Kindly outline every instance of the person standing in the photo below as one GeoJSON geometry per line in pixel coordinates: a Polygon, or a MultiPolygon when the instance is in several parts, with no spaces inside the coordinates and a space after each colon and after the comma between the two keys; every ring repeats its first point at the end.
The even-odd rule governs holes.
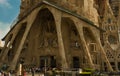
{"type": "Polygon", "coordinates": [[[34,76],[34,68],[31,68],[31,70],[32,76],[34,76]]]}

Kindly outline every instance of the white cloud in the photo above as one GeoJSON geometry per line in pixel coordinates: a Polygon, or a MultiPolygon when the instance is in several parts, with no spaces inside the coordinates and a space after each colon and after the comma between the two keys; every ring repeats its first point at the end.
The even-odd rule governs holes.
{"type": "Polygon", "coordinates": [[[9,2],[7,1],[9,0],[0,0],[0,6],[4,7],[11,8],[11,6],[9,2]]]}
{"type": "Polygon", "coordinates": [[[7,33],[10,29],[10,23],[6,23],[0,22],[0,39],[2,39],[7,33]]]}
{"type": "MultiPolygon", "coordinates": [[[[10,23],[6,23],[0,22],[0,41],[1,41],[2,38],[7,34],[10,29],[10,23]]],[[[4,42],[0,42],[0,45],[1,46],[5,45],[4,44],[4,42]]]]}

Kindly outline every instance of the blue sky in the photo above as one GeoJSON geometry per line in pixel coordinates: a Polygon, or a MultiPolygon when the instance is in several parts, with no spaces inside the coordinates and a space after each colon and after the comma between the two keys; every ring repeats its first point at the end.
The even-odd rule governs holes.
{"type": "Polygon", "coordinates": [[[2,39],[7,33],[10,29],[10,27],[12,23],[17,17],[19,13],[20,1],[21,0],[0,0],[0,39],[2,39]]]}

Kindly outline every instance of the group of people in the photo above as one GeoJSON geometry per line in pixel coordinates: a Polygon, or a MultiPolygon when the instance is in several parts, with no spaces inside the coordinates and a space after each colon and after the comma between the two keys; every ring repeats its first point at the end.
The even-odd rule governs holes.
{"type": "Polygon", "coordinates": [[[23,71],[23,75],[26,76],[27,72],[28,73],[30,74],[31,72],[32,76],[34,76],[36,74],[51,74],[56,73],[54,72],[60,70],[56,68],[47,68],[43,67],[45,68],[34,67],[32,68],[24,68],[23,71]]]}
{"type": "Polygon", "coordinates": [[[12,76],[11,73],[12,72],[8,72],[0,71],[0,76],[12,76]]]}

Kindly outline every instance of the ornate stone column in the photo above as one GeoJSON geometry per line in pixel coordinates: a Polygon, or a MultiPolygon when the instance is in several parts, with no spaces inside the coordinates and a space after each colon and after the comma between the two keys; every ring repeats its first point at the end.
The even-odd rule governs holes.
{"type": "Polygon", "coordinates": [[[59,52],[61,57],[61,60],[62,68],[68,68],[69,67],[67,61],[65,51],[64,45],[62,37],[61,26],[61,11],[60,13],[57,9],[54,14],[56,26],[58,39],[59,48],[59,52]]]}
{"type": "Polygon", "coordinates": [[[80,22],[83,22],[77,19],[74,19],[74,21],[76,25],[76,27],[78,31],[81,41],[81,42],[83,49],[85,52],[87,56],[88,60],[89,63],[88,63],[90,67],[91,68],[95,69],[95,67],[93,61],[91,57],[91,55],[86,43],[83,32],[83,25],[85,25],[80,22]]]}
{"type": "MultiPolygon", "coordinates": [[[[6,43],[5,44],[4,49],[3,49],[1,54],[0,57],[0,62],[1,60],[0,64],[1,66],[3,62],[4,63],[6,57],[10,49],[10,48],[12,45],[20,29],[20,27],[18,27],[17,30],[15,30],[13,35],[12,36],[11,40],[9,42],[9,38],[8,38],[6,43]]],[[[18,25],[19,25],[19,24],[18,23],[18,25]]]]}
{"type": "Polygon", "coordinates": [[[15,70],[16,65],[20,55],[22,49],[25,41],[27,37],[31,27],[34,21],[39,10],[37,9],[35,10],[27,17],[28,21],[27,23],[29,24],[26,25],[26,29],[24,33],[20,43],[17,50],[16,49],[16,53],[11,63],[9,70],[15,70]]]}

